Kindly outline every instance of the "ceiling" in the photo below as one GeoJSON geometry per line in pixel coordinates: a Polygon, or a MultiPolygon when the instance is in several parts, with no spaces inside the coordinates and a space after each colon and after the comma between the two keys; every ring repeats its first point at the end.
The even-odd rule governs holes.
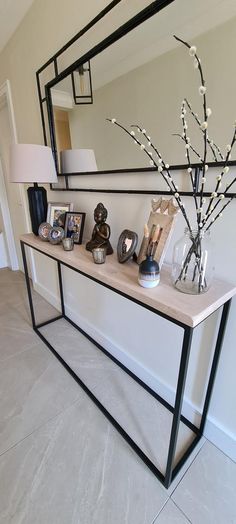
{"type": "Polygon", "coordinates": [[[31,6],[34,0],[0,0],[0,53],[3,48],[11,37],[22,20],[28,10],[31,6]]]}
{"type": "MultiPolygon", "coordinates": [[[[193,38],[226,21],[236,14],[236,0],[175,0],[170,6],[159,13],[156,18],[159,22],[159,34],[158,39],[159,55],[173,48],[177,43],[169,36],[176,32],[181,34],[187,38],[193,38]]],[[[31,6],[34,0],[0,0],[0,52],[9,40],[31,6]]],[[[114,11],[117,19],[125,13],[127,15],[127,9],[134,5],[136,12],[143,8],[151,2],[151,0],[123,0],[114,11]]],[[[147,47],[150,39],[150,29],[147,23],[147,32],[145,36],[145,47],[142,43],[142,48],[147,47]]],[[[155,18],[149,24],[156,23],[155,18]]],[[[142,32],[144,36],[144,26],[142,26],[142,32]]],[[[132,48],[132,42],[129,43],[132,48]]],[[[139,59],[141,62],[141,55],[139,59]]]]}

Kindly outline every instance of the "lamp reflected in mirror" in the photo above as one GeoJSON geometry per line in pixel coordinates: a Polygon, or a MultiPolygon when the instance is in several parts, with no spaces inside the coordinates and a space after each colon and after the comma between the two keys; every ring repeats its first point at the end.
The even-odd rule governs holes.
{"type": "Polygon", "coordinates": [[[97,165],[95,155],[93,149],[67,149],[69,150],[64,150],[60,152],[60,163],[63,173],[89,172],[97,172],[97,165]]]}

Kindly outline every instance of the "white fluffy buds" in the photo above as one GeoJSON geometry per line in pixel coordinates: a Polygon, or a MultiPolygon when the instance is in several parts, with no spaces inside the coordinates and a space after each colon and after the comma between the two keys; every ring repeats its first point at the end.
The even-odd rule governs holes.
{"type": "Polygon", "coordinates": [[[189,50],[189,55],[191,56],[195,56],[196,54],[197,49],[196,46],[191,46],[189,50]]]}
{"type": "Polygon", "coordinates": [[[206,87],[202,85],[199,87],[199,94],[203,96],[206,92],[206,87]]]}
{"type": "Polygon", "coordinates": [[[208,127],[208,123],[205,121],[203,122],[202,122],[201,126],[200,126],[203,131],[205,131],[207,128],[208,127]]]}

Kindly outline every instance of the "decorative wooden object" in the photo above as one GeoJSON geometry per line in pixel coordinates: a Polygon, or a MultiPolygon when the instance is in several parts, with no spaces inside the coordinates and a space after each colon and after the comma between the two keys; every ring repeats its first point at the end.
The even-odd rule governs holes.
{"type": "Polygon", "coordinates": [[[148,248],[154,237],[157,228],[160,228],[158,239],[156,243],[156,247],[153,253],[153,257],[159,264],[160,268],[161,268],[170,238],[173,231],[175,217],[179,210],[177,205],[175,205],[173,198],[167,200],[161,197],[157,200],[152,198],[151,204],[152,208],[147,225],[149,234],[144,235],[137,261],[139,265],[145,258],[147,254],[148,248]]]}

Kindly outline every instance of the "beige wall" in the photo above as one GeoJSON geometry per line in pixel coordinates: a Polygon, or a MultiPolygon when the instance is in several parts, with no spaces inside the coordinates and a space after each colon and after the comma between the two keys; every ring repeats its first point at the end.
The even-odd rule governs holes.
{"type": "MultiPolygon", "coordinates": [[[[103,290],[72,275],[66,269],[66,299],[70,307],[70,315],[79,317],[82,325],[98,336],[114,354],[118,355],[143,377],[148,377],[149,383],[154,385],[158,382],[171,391],[175,383],[179,353],[173,341],[180,342],[182,330],[173,327],[169,328],[164,320],[159,319],[153,328],[153,316],[120,298],[115,297],[107,290],[103,290]]],[[[86,2],[75,0],[66,2],[55,0],[36,0],[19,28],[0,56],[0,85],[7,77],[11,83],[19,142],[42,143],[42,133],[34,72],[87,21],[108,2],[101,0],[86,2]]],[[[236,421],[234,415],[236,401],[235,378],[236,359],[235,352],[236,338],[234,324],[236,305],[234,301],[211,407],[207,434],[223,449],[233,455],[235,451],[233,440],[236,434],[236,421]]],[[[143,197],[80,193],[63,193],[52,192],[48,198],[56,201],[73,201],[76,209],[87,212],[85,232],[85,237],[89,238],[93,225],[93,210],[98,201],[102,201],[109,210],[108,220],[112,229],[112,243],[115,249],[120,232],[126,228],[136,230],[141,238],[143,225],[149,215],[150,197],[143,197]]],[[[227,70],[233,68],[233,62],[224,66],[223,72],[218,70],[217,57],[222,43],[225,56],[230,56],[235,46],[235,20],[227,24],[223,43],[218,31],[207,36],[205,41],[196,42],[202,52],[209,52],[211,59],[208,81],[211,102],[219,120],[219,140],[228,143],[231,134],[229,129],[224,127],[224,113],[231,114],[234,121],[236,113],[228,96],[219,100],[215,99],[215,92],[222,92],[218,87],[218,82],[224,87],[228,82],[227,70]]],[[[202,401],[200,390],[206,379],[209,360],[209,344],[214,336],[214,326],[211,321],[206,327],[198,329],[191,359],[187,390],[187,394],[190,404],[198,409],[202,401]],[[201,353],[197,348],[197,342],[201,342],[201,353]],[[194,378],[196,369],[198,380],[194,378]]],[[[213,235],[215,245],[217,273],[222,277],[235,281],[236,245],[234,236],[235,208],[234,203],[227,211],[223,221],[216,225],[213,235]]],[[[165,76],[158,84],[158,104],[164,92],[168,94],[168,111],[174,110],[172,95],[177,89],[177,75],[186,74],[187,82],[192,82],[192,69],[188,80],[188,73],[183,70],[183,50],[176,50],[160,59],[165,76]],[[176,81],[169,80],[173,67],[176,73],[176,81]]],[[[38,289],[51,300],[56,300],[57,284],[51,261],[44,265],[38,256],[36,270],[38,289]]],[[[140,181],[140,175],[131,177],[114,177],[114,182],[125,187],[135,187],[140,181]]],[[[173,242],[182,234],[183,220],[179,217],[174,236],[166,258],[170,261],[173,242]]],[[[149,187],[149,178],[142,178],[141,187],[149,187]]],[[[101,182],[104,186],[112,182],[105,177],[101,182]]],[[[157,187],[157,181],[154,176],[151,183],[157,187]]],[[[180,97],[186,95],[181,90],[180,97]]],[[[190,206],[188,198],[185,205],[190,206]]]]}

